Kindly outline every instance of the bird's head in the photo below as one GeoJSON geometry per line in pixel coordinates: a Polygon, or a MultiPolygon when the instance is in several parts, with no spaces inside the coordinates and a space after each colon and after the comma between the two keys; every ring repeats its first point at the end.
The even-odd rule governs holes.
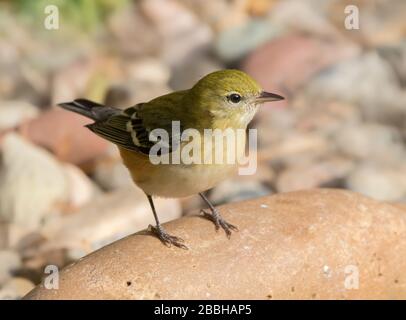
{"type": "Polygon", "coordinates": [[[215,125],[217,123],[219,127],[234,127],[245,128],[252,119],[260,105],[265,102],[281,100],[285,98],[276,94],[270,93],[263,91],[257,82],[244,72],[237,70],[222,70],[211,73],[207,75],[197,82],[189,92],[189,96],[193,104],[193,111],[189,109],[193,113],[199,113],[209,115],[215,125]]]}

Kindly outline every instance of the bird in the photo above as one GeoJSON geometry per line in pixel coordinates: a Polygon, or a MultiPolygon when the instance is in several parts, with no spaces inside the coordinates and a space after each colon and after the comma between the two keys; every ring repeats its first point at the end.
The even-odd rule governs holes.
{"type": "MultiPolygon", "coordinates": [[[[242,71],[234,69],[226,69],[212,72],[201,78],[189,89],[169,93],[125,109],[108,106],[85,99],[77,99],[73,101],[57,104],[61,107],[89,118],[95,122],[85,126],[99,136],[117,145],[124,164],[128,169],[135,184],[143,190],[149,202],[155,221],[155,226],[149,225],[150,229],[165,245],[188,249],[183,239],[168,233],[160,222],[152,197],[176,198],[185,197],[198,194],[207,205],[209,212],[202,210],[205,217],[213,221],[216,231],[222,228],[229,239],[232,231],[239,231],[236,226],[226,221],[204,193],[226,179],[236,174],[238,162],[207,162],[194,163],[174,162],[157,164],[152,162],[151,153],[153,149],[157,156],[169,156],[186,149],[187,142],[179,140],[179,132],[175,133],[173,123],[177,123],[181,133],[191,129],[203,136],[207,130],[247,130],[249,124],[263,103],[285,99],[280,95],[267,92],[250,76],[242,71]],[[169,133],[165,147],[156,152],[157,137],[152,134],[158,129],[169,133]]],[[[219,147],[204,142],[197,150],[205,153],[203,157],[212,159],[215,152],[223,150],[225,158],[229,153],[227,144],[219,147]]],[[[246,147],[245,134],[243,139],[237,140],[237,161],[246,147]]],[[[227,139],[227,133],[223,138],[227,139]]]]}

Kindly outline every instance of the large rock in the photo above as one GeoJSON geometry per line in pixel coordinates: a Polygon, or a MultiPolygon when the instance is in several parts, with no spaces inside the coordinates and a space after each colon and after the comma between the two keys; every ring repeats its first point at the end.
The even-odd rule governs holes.
{"type": "Polygon", "coordinates": [[[305,162],[301,164],[290,166],[280,172],[276,181],[276,189],[280,192],[296,191],[297,190],[336,185],[340,180],[344,179],[353,167],[353,163],[349,160],[342,157],[334,156],[310,164],[305,162]]]}
{"type": "Polygon", "coordinates": [[[13,300],[20,299],[24,296],[34,288],[34,284],[30,281],[24,278],[18,277],[14,277],[5,283],[5,285],[1,287],[0,292],[0,300],[13,300]]]}
{"type": "Polygon", "coordinates": [[[14,271],[18,270],[21,266],[21,259],[17,252],[10,250],[0,250],[0,287],[11,277],[14,271]]]}
{"type": "Polygon", "coordinates": [[[2,147],[2,159],[0,159],[0,220],[10,223],[14,223],[31,229],[35,229],[40,225],[51,215],[58,211],[61,204],[66,202],[68,197],[68,187],[66,179],[66,175],[61,165],[51,154],[40,148],[31,144],[20,136],[13,133],[5,135],[2,147]]]}
{"type": "Polygon", "coordinates": [[[406,150],[403,143],[401,131],[394,127],[369,122],[367,123],[360,123],[342,127],[337,133],[334,139],[337,145],[338,150],[351,157],[362,160],[367,160],[374,159],[376,162],[384,164],[399,164],[406,156],[406,150]]]}
{"type": "Polygon", "coordinates": [[[111,145],[106,155],[97,159],[93,172],[93,177],[96,182],[104,189],[109,191],[117,189],[135,185],[128,170],[123,164],[118,150],[115,145],[111,145]]]}
{"type": "Polygon", "coordinates": [[[347,188],[382,201],[400,201],[406,199],[406,181],[405,177],[406,173],[406,166],[387,166],[377,165],[372,162],[365,161],[358,165],[349,176],[346,183],[347,188]]]}
{"type": "Polygon", "coordinates": [[[329,66],[358,54],[359,48],[352,44],[333,41],[328,42],[317,38],[307,36],[295,35],[287,35],[278,38],[258,48],[249,55],[242,63],[242,70],[245,71],[258,81],[263,88],[273,92],[282,90],[286,92],[295,91],[308,82],[310,78],[329,66]]]}
{"type": "Polygon", "coordinates": [[[85,164],[92,161],[99,156],[103,155],[106,151],[109,144],[107,141],[99,137],[83,126],[93,121],[75,113],[60,109],[53,109],[44,113],[39,117],[22,126],[19,131],[25,137],[29,140],[38,145],[49,150],[56,155],[58,159],[75,164],[85,164]]]}
{"type": "Polygon", "coordinates": [[[386,46],[404,41],[406,33],[406,21],[404,18],[404,13],[406,9],[406,2],[402,0],[394,0],[384,2],[376,1],[351,0],[353,1],[333,1],[329,2],[323,1],[329,10],[326,12],[337,28],[342,29],[346,36],[358,41],[368,47],[386,46]],[[357,30],[345,30],[343,22],[347,14],[343,15],[345,8],[351,4],[357,7],[359,14],[360,28],[357,30]]]}
{"type": "Polygon", "coordinates": [[[58,290],[47,290],[41,285],[27,295],[26,299],[235,299],[309,299],[406,298],[406,211],[389,204],[381,203],[358,194],[342,190],[323,189],[288,193],[225,206],[220,208],[225,218],[239,227],[240,232],[233,234],[229,241],[222,232],[215,233],[212,223],[200,217],[186,217],[164,225],[169,232],[184,238],[190,250],[167,248],[156,238],[144,232],[133,235],[101,249],[62,270],[58,290]]]}
{"type": "Polygon", "coordinates": [[[406,94],[400,85],[396,72],[387,61],[380,56],[377,51],[369,51],[362,55],[343,61],[320,73],[313,79],[305,85],[304,91],[308,101],[336,101],[359,105],[364,119],[392,124],[402,125],[406,114],[405,108],[406,98],[406,94]]]}
{"type": "Polygon", "coordinates": [[[271,190],[259,181],[259,179],[244,179],[239,176],[233,179],[229,179],[221,183],[214,188],[210,191],[209,200],[215,205],[246,200],[269,194],[271,190]]]}
{"type": "MultiPolygon", "coordinates": [[[[79,258],[116,240],[124,237],[132,233],[143,229],[154,223],[154,218],[149,204],[147,198],[141,189],[137,188],[133,185],[104,194],[93,201],[74,214],[67,215],[56,217],[45,224],[40,233],[48,240],[39,248],[43,252],[56,249],[64,248],[69,250],[68,255],[73,258],[79,258]]],[[[158,199],[153,200],[162,223],[181,217],[181,212],[180,204],[177,199],[158,199]]],[[[38,250],[38,246],[35,246],[34,250],[38,250]]]]}
{"type": "Polygon", "coordinates": [[[234,27],[225,29],[224,31],[219,33],[215,43],[215,52],[224,62],[232,62],[237,61],[253,50],[275,37],[279,36],[281,32],[281,28],[277,27],[271,23],[271,20],[263,19],[252,19],[245,23],[234,26],[234,27]]]}
{"type": "Polygon", "coordinates": [[[27,120],[34,118],[38,115],[39,111],[36,107],[26,102],[22,101],[0,101],[0,131],[1,131],[13,128],[27,120]]]}
{"type": "Polygon", "coordinates": [[[179,2],[172,0],[150,0],[148,1],[139,1],[140,10],[146,19],[150,22],[150,26],[155,29],[157,34],[161,37],[159,46],[162,60],[172,66],[182,63],[187,56],[196,52],[209,45],[212,40],[213,35],[211,29],[206,25],[200,22],[196,15],[195,15],[179,2]]]}

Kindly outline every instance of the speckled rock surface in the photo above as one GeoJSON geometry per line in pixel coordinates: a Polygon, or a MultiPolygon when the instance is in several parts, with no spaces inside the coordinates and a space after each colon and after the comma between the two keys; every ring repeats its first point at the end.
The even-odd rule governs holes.
{"type": "Polygon", "coordinates": [[[27,295],[26,299],[288,299],[379,299],[406,298],[406,211],[393,205],[376,201],[349,191],[328,189],[285,193],[220,207],[221,213],[241,230],[228,240],[222,232],[216,233],[211,222],[199,217],[185,217],[164,225],[170,233],[183,237],[190,249],[186,250],[165,247],[155,238],[144,232],[129,236],[97,251],[60,271],[59,290],[47,290],[41,285],[27,295]]]}

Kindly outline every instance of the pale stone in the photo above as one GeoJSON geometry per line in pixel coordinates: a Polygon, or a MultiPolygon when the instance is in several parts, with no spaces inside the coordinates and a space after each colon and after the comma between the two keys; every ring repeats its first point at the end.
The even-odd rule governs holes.
{"type": "Polygon", "coordinates": [[[55,212],[60,204],[66,201],[67,197],[67,188],[66,177],[63,168],[55,158],[49,153],[30,143],[14,133],[10,133],[4,137],[2,149],[2,159],[0,169],[0,218],[4,221],[21,225],[34,229],[40,225],[46,217],[55,212]]]}

